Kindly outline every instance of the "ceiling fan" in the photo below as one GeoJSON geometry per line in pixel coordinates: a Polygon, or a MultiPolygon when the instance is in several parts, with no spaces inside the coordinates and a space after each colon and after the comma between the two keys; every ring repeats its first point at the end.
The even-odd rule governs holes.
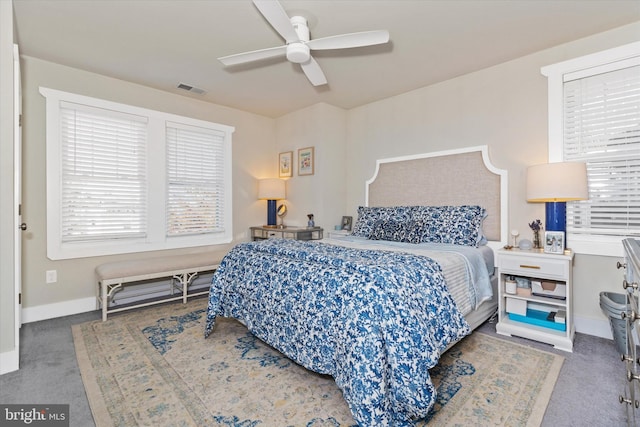
{"type": "Polygon", "coordinates": [[[254,4],[263,16],[282,37],[286,43],[281,46],[236,54],[218,58],[225,66],[229,66],[285,55],[290,62],[299,64],[312,85],[317,86],[327,84],[326,78],[318,63],[311,55],[311,50],[327,50],[360,47],[387,43],[389,39],[389,34],[387,30],[368,31],[325,37],[311,40],[306,17],[296,16],[289,17],[281,5],[277,0],[253,0],[254,4]]]}

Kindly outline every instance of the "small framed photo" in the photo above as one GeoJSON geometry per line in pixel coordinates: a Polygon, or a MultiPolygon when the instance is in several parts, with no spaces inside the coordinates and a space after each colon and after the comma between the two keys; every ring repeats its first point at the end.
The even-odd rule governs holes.
{"type": "Polygon", "coordinates": [[[293,168],[292,161],[293,151],[284,152],[279,154],[279,177],[281,178],[288,177],[292,177],[293,173],[293,168]]]}
{"type": "Polygon", "coordinates": [[[306,147],[298,150],[298,175],[314,175],[314,147],[306,147]]]}
{"type": "Polygon", "coordinates": [[[544,252],[547,253],[552,253],[563,254],[565,247],[565,233],[561,231],[545,231],[544,252]]]}
{"type": "Polygon", "coordinates": [[[343,216],[342,219],[341,226],[341,230],[351,231],[352,227],[352,216],[343,216]]]}

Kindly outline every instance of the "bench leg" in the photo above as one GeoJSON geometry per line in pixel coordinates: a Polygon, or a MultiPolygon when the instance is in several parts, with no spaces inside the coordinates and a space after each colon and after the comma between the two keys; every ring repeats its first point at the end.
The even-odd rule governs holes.
{"type": "Polygon", "coordinates": [[[104,283],[101,284],[102,290],[101,288],[102,294],[102,320],[103,322],[107,320],[108,299],[108,293],[107,291],[108,285],[104,283]]]}
{"type": "Polygon", "coordinates": [[[198,275],[198,272],[193,272],[191,273],[184,273],[181,275],[173,275],[173,279],[178,281],[181,285],[182,289],[182,295],[183,303],[186,304],[188,299],[188,287],[198,275]]]}
{"type": "Polygon", "coordinates": [[[103,322],[107,320],[107,314],[109,302],[113,297],[113,296],[117,291],[122,289],[122,281],[118,283],[111,285],[107,283],[101,282],[101,288],[102,318],[103,322]]]}

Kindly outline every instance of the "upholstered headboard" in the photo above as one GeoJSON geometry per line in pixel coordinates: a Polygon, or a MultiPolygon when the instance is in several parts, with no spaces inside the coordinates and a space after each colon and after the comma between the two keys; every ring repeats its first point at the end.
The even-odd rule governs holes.
{"type": "Polygon", "coordinates": [[[497,248],[507,244],[508,234],[507,171],[494,167],[488,159],[488,146],[479,146],[462,149],[437,152],[377,160],[375,174],[366,184],[366,206],[398,206],[421,205],[429,206],[448,205],[481,205],[487,210],[488,215],[483,224],[483,231],[492,247],[497,248]]]}

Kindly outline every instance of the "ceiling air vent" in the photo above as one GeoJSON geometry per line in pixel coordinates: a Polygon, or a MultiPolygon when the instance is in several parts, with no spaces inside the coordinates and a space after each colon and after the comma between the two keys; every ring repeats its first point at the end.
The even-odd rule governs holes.
{"type": "Polygon", "coordinates": [[[179,89],[185,90],[193,93],[201,95],[206,93],[206,91],[200,88],[194,87],[194,86],[183,83],[179,83],[177,87],[179,89]]]}

